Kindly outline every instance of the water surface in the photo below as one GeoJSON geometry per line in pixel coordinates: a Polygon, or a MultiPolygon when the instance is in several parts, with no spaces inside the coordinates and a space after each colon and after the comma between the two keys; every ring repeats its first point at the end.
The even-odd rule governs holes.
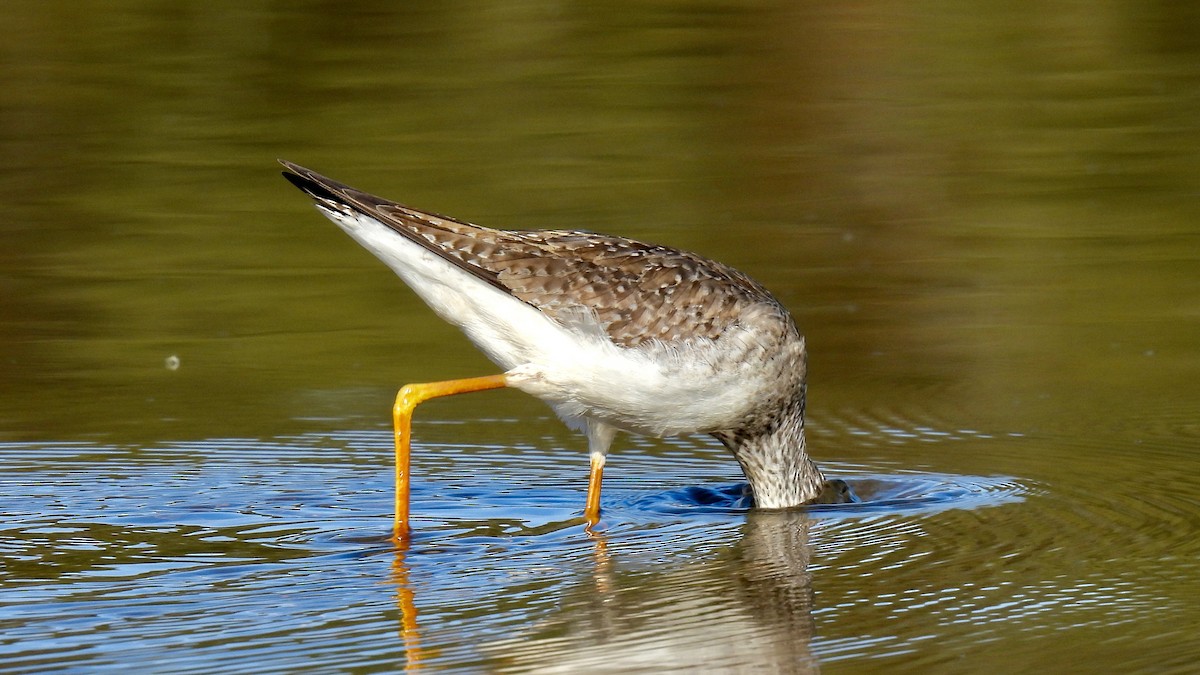
{"type": "Polygon", "coordinates": [[[459,671],[769,669],[783,672],[1188,671],[1198,659],[1200,519],[1200,204],[1194,11],[1135,3],[993,7],[945,3],[906,7],[648,3],[607,13],[537,4],[404,6],[219,3],[177,11],[134,0],[100,6],[10,2],[0,8],[7,35],[0,64],[0,502],[0,671],[141,669],[153,672],[446,669],[459,671]],[[511,390],[425,404],[415,424],[414,544],[401,552],[387,542],[391,506],[389,404],[401,383],[491,373],[491,366],[277,175],[281,155],[363,189],[494,226],[584,228],[694,249],[750,272],[790,307],[810,346],[809,445],[823,469],[852,486],[863,502],[772,514],[745,508],[737,465],[712,438],[618,439],[606,472],[603,522],[589,534],[580,519],[588,471],[584,445],[537,402],[511,390]]]}

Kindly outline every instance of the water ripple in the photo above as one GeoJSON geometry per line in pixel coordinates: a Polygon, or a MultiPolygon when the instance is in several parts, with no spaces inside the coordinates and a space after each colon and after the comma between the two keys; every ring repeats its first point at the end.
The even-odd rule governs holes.
{"type": "MultiPolygon", "coordinates": [[[[1138,486],[1122,485],[1101,496],[1020,478],[887,469],[887,465],[823,462],[829,477],[846,481],[860,501],[780,512],[750,510],[731,458],[705,440],[631,441],[637,450],[617,454],[606,480],[603,521],[590,535],[580,518],[588,468],[583,450],[562,450],[574,440],[552,431],[523,444],[443,442],[430,424],[414,458],[414,544],[400,556],[387,540],[391,506],[391,435],[387,430],[349,431],[270,439],[209,439],[130,448],[81,443],[0,445],[0,610],[5,626],[0,663],[16,670],[119,667],[135,661],[182,673],[252,665],[261,670],[378,668],[381,664],[516,669],[620,663],[656,667],[668,660],[770,669],[910,650],[925,637],[902,629],[915,617],[942,627],[939,640],[993,639],[1011,629],[1035,631],[1051,617],[1079,626],[1111,626],[1187,610],[1170,590],[1185,563],[1162,566],[1161,577],[1112,568],[1106,548],[1147,551],[1146,541],[1173,541],[1153,554],[1196,560],[1197,511],[1184,492],[1134,500],[1138,486]],[[1094,559],[1071,577],[1044,577],[1050,558],[1094,559]],[[876,635],[838,634],[851,624],[891,627],[876,635]]],[[[1045,440],[917,424],[870,415],[825,430],[830,440],[862,438],[919,445],[938,443],[1020,452],[1045,440]]],[[[474,427],[465,424],[449,435],[469,438],[474,427]]]]}

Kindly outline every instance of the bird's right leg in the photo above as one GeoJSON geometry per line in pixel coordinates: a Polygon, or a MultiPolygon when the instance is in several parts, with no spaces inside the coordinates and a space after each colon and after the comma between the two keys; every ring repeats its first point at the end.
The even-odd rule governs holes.
{"type": "Polygon", "coordinates": [[[586,421],[586,434],[589,442],[590,470],[588,490],[584,513],[589,528],[598,523],[600,514],[600,498],[603,469],[605,463],[607,452],[616,434],[616,428],[589,418],[586,421]]]}
{"type": "Polygon", "coordinates": [[[406,385],[399,390],[393,409],[395,443],[395,512],[393,534],[393,541],[403,544],[408,542],[411,532],[409,524],[411,420],[413,412],[417,405],[429,399],[452,395],[499,388],[508,386],[506,374],[406,385]]]}

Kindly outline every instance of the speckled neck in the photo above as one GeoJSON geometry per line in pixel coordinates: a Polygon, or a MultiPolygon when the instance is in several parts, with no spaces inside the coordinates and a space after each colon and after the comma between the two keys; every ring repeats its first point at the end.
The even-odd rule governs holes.
{"type": "Polygon", "coordinates": [[[807,455],[802,412],[799,416],[790,416],[760,434],[727,439],[718,435],[735,456],[747,478],[754,496],[756,506],[769,509],[790,508],[813,502],[821,495],[826,480],[817,466],[807,455]]]}
{"type": "Polygon", "coordinates": [[[713,433],[730,450],[740,465],[750,484],[757,507],[774,509],[795,507],[816,501],[824,491],[825,479],[818,467],[807,455],[804,424],[806,397],[806,363],[802,358],[798,367],[791,371],[791,387],[785,388],[781,394],[744,420],[740,429],[713,433]]]}

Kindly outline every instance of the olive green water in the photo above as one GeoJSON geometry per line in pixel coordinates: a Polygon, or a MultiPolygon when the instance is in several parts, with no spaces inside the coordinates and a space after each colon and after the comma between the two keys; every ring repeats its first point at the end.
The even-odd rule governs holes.
{"type": "Polygon", "coordinates": [[[855,4],[643,3],[591,9],[530,3],[408,5],[365,3],[45,3],[17,0],[0,7],[0,547],[0,670],[283,671],[771,670],[783,672],[1190,672],[1200,656],[1200,61],[1200,14],[1184,3],[855,4]],[[493,373],[489,364],[278,176],[277,156],[416,206],[498,226],[585,228],[693,249],[739,267],[763,282],[792,310],[810,345],[810,447],[820,464],[864,495],[864,503],[773,515],[738,506],[738,467],[712,439],[619,439],[607,469],[602,526],[590,537],[578,519],[585,489],[585,446],[538,403],[516,392],[487,393],[423,406],[415,428],[414,545],[399,553],[386,542],[391,507],[389,405],[400,383],[493,373]]]}

